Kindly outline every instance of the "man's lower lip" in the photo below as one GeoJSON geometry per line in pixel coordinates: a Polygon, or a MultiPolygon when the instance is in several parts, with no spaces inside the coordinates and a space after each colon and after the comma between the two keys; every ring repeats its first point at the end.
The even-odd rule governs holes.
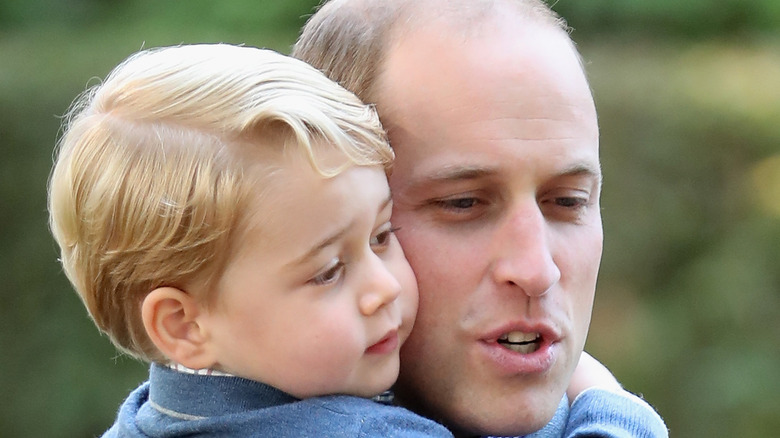
{"type": "Polygon", "coordinates": [[[398,336],[395,332],[380,341],[366,349],[366,353],[371,354],[386,354],[392,352],[396,350],[398,346],[398,336]]]}
{"type": "Polygon", "coordinates": [[[555,361],[555,346],[545,342],[541,342],[538,349],[531,353],[520,353],[509,349],[499,343],[495,342],[482,342],[483,353],[487,355],[490,363],[494,364],[502,374],[540,374],[549,371],[552,367],[555,361]]]}

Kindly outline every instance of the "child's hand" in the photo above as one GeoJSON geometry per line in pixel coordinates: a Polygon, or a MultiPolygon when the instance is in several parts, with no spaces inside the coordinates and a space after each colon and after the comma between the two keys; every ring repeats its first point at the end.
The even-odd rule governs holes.
{"type": "Polygon", "coordinates": [[[573,374],[569,385],[567,389],[567,395],[571,404],[580,393],[589,388],[597,387],[613,391],[623,391],[622,386],[607,368],[588,353],[583,351],[578,364],[573,374]]]}

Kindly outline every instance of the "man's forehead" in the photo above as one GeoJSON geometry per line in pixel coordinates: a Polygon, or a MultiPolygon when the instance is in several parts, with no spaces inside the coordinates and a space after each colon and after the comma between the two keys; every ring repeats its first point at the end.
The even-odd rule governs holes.
{"type": "MultiPolygon", "coordinates": [[[[549,81],[557,81],[561,75],[568,76],[577,71],[582,77],[578,82],[587,83],[576,51],[567,35],[558,29],[533,25],[520,30],[510,29],[505,25],[503,32],[493,31],[480,37],[458,40],[435,26],[415,29],[393,44],[384,58],[375,87],[375,98],[383,123],[390,122],[397,105],[406,102],[419,107],[419,102],[434,99],[449,99],[455,101],[465,93],[481,93],[492,89],[490,81],[503,77],[512,77],[515,84],[526,88],[526,92],[533,92],[535,88],[527,86],[530,79],[539,80],[549,76],[549,81]],[[441,86],[446,83],[451,87],[441,86]]],[[[588,85],[586,93],[590,98],[588,85]]]]}

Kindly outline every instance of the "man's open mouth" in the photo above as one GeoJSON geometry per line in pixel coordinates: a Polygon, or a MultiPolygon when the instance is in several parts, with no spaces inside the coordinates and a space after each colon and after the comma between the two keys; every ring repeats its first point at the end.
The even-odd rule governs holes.
{"type": "Polygon", "coordinates": [[[527,354],[535,352],[540,347],[542,336],[538,333],[534,332],[530,333],[517,331],[512,331],[514,332],[505,333],[497,339],[497,342],[506,348],[522,354],[527,354]]]}

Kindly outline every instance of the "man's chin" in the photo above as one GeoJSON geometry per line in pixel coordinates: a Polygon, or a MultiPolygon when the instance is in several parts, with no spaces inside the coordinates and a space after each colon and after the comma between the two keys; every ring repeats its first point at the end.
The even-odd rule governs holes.
{"type": "Polygon", "coordinates": [[[492,436],[521,436],[536,432],[548,425],[554,416],[562,398],[557,403],[553,403],[550,407],[545,406],[549,403],[544,402],[544,407],[538,405],[532,409],[519,409],[514,411],[494,412],[472,412],[462,415],[457,415],[457,421],[439,420],[449,427],[455,437],[492,436]]]}

